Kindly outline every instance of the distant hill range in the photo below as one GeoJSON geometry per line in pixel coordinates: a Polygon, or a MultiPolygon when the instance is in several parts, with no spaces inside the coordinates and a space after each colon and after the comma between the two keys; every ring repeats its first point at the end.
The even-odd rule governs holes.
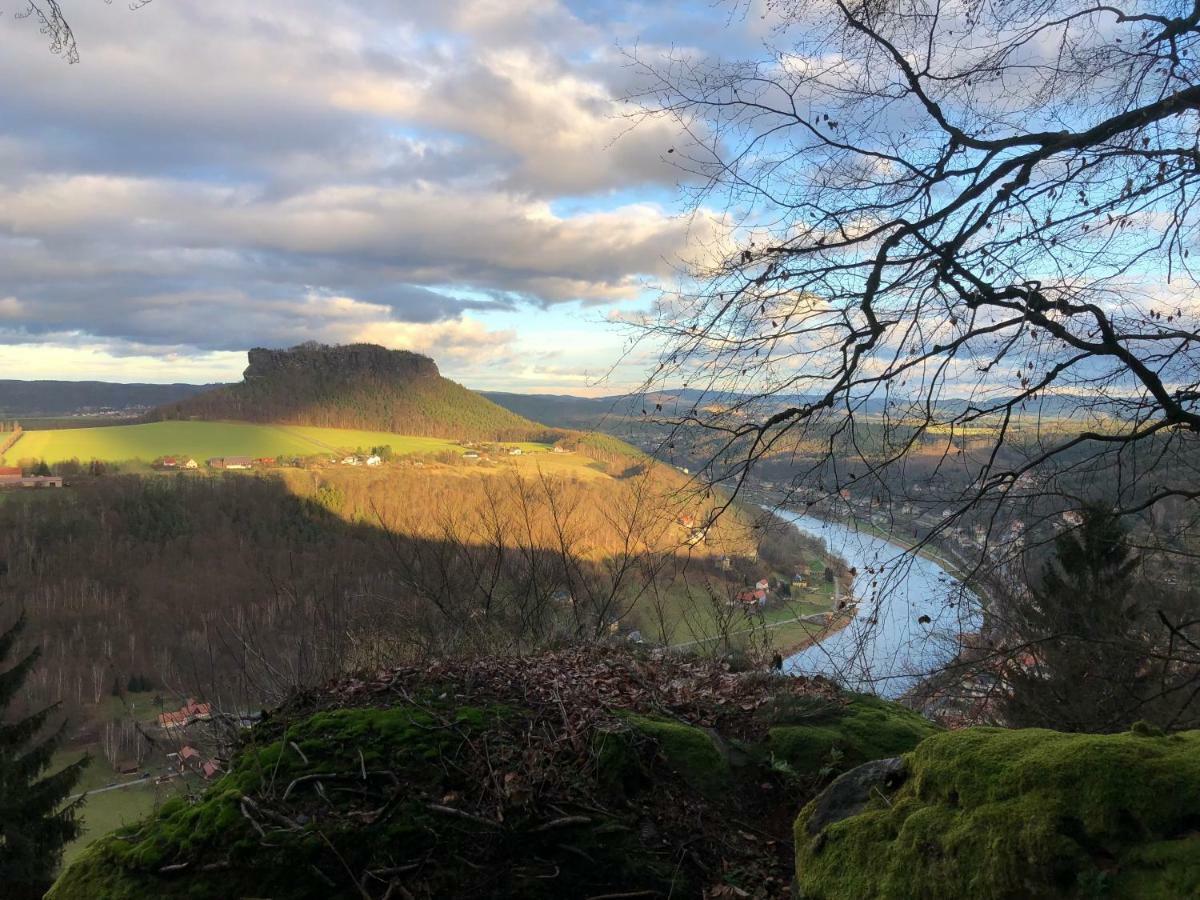
{"type": "MultiPolygon", "coordinates": [[[[738,406],[753,415],[769,414],[788,406],[801,406],[821,400],[820,395],[779,393],[761,399],[745,394],[688,388],[587,398],[571,395],[539,394],[522,394],[482,391],[481,395],[509,410],[555,427],[582,429],[619,430],[621,421],[635,420],[644,413],[664,421],[680,417],[695,409],[738,406]]],[[[1082,408],[1096,409],[1096,399],[1073,394],[1043,396],[1029,403],[1029,408],[1043,416],[1068,417],[1082,408]]],[[[889,409],[894,416],[904,403],[902,397],[892,396],[889,402],[882,398],[869,398],[855,405],[858,415],[878,415],[889,409]]],[[[961,398],[941,398],[935,405],[942,415],[966,411],[971,401],[961,398]]],[[[987,402],[994,406],[1003,398],[991,397],[987,402]]]]}
{"type": "Polygon", "coordinates": [[[148,420],[194,419],[239,421],[358,429],[457,439],[526,440],[544,436],[547,428],[485,399],[481,395],[441,376],[433,360],[420,354],[368,344],[333,346],[309,343],[286,350],[252,349],[242,383],[221,386],[159,407],[147,416],[148,420]]]}
{"type": "Polygon", "coordinates": [[[0,418],[16,418],[36,416],[55,417],[105,413],[135,415],[160,405],[172,403],[211,389],[215,385],[117,383],[92,381],[22,380],[0,380],[0,418]]]}

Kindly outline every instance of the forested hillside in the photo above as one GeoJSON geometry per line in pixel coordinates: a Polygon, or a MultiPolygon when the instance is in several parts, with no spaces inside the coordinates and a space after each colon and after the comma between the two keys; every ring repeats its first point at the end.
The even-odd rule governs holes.
{"type": "Polygon", "coordinates": [[[595,461],[578,474],[524,474],[518,468],[427,464],[378,469],[280,470],[274,475],[137,477],[111,476],[78,480],[72,490],[0,498],[0,591],[29,615],[28,641],[45,649],[26,698],[33,704],[63,699],[75,722],[84,722],[115,684],[143,678],[170,692],[200,691],[223,702],[255,704],[348,667],[469,649],[528,648],[552,640],[592,639],[613,629],[668,627],[666,641],[695,637],[681,604],[692,595],[702,615],[711,591],[732,591],[760,572],[779,571],[818,554],[801,539],[765,535],[739,514],[726,516],[695,546],[675,520],[683,509],[703,517],[703,502],[666,477],[611,476],[595,461]],[[718,564],[725,555],[743,561],[727,572],[718,564]]]}
{"type": "Polygon", "coordinates": [[[311,344],[284,350],[252,349],[243,382],[221,387],[155,410],[150,419],[208,419],[375,430],[420,436],[490,440],[529,440],[544,434],[546,429],[489,401],[462,386],[441,376],[434,361],[418,354],[366,344],[333,347],[311,344]]]}
{"type": "Polygon", "coordinates": [[[31,381],[0,379],[0,417],[63,416],[102,410],[137,410],[175,402],[210,389],[212,385],[172,384],[128,384],[93,381],[61,381],[41,380],[31,381]]]}

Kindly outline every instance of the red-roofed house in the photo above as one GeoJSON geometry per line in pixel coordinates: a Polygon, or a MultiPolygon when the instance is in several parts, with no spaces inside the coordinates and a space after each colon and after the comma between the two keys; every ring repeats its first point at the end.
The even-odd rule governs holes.
{"type": "Polygon", "coordinates": [[[185,727],[188,723],[188,718],[186,714],[182,712],[163,712],[158,717],[158,722],[159,726],[166,730],[176,730],[185,727]]]}
{"type": "Polygon", "coordinates": [[[189,698],[187,702],[181,711],[194,720],[207,720],[211,718],[211,705],[207,703],[197,703],[193,698],[189,698]]]}
{"type": "Polygon", "coordinates": [[[193,698],[189,698],[185,705],[175,712],[163,713],[159,715],[158,720],[160,726],[166,730],[174,730],[183,728],[197,721],[206,721],[211,719],[211,705],[207,703],[197,703],[193,698]]]}

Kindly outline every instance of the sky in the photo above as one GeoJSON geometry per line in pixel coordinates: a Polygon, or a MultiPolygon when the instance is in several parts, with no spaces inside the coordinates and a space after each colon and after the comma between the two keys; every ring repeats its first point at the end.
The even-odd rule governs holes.
{"type": "Polygon", "coordinates": [[[676,136],[666,121],[633,122],[622,99],[638,87],[626,55],[680,50],[708,55],[752,53],[758,15],[708,3],[570,2],[566,0],[448,0],[427,4],[358,0],[155,0],[147,5],[61,0],[80,47],[75,66],[50,53],[33,20],[15,18],[19,0],[0,0],[12,6],[0,23],[0,378],[212,383],[239,379],[248,347],[366,341],[430,354],[445,374],[478,389],[605,395],[639,383],[650,361],[643,355],[621,357],[629,334],[613,323],[648,306],[660,287],[674,284],[718,228],[719,214],[685,207],[668,153],[676,136]]]}

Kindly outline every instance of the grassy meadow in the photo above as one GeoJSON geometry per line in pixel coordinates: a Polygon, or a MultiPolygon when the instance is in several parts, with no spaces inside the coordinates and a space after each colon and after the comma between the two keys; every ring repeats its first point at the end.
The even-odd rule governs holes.
{"type": "MultiPolygon", "coordinates": [[[[387,444],[399,455],[420,455],[462,451],[454,441],[441,438],[407,436],[385,432],[313,427],[201,421],[164,421],[144,424],[27,431],[7,453],[8,460],[39,459],[52,463],[67,459],[115,461],[139,460],[149,462],[163,455],[192,456],[200,462],[218,456],[283,457],[345,452],[387,444]]],[[[513,445],[528,451],[545,450],[546,445],[518,443],[513,445]]]]}
{"type": "MultiPolygon", "coordinates": [[[[64,849],[63,864],[70,864],[98,837],[119,828],[142,820],[166,799],[184,790],[194,778],[176,778],[161,784],[141,780],[139,775],[119,775],[104,757],[98,744],[61,750],[52,757],[50,771],[56,771],[77,760],[87,751],[92,757],[76,787],[76,793],[88,793],[81,813],[82,833],[64,849]],[[112,784],[129,784],[126,788],[108,789],[112,784]]],[[[161,758],[146,762],[146,768],[156,775],[164,771],[161,758]]]]}

